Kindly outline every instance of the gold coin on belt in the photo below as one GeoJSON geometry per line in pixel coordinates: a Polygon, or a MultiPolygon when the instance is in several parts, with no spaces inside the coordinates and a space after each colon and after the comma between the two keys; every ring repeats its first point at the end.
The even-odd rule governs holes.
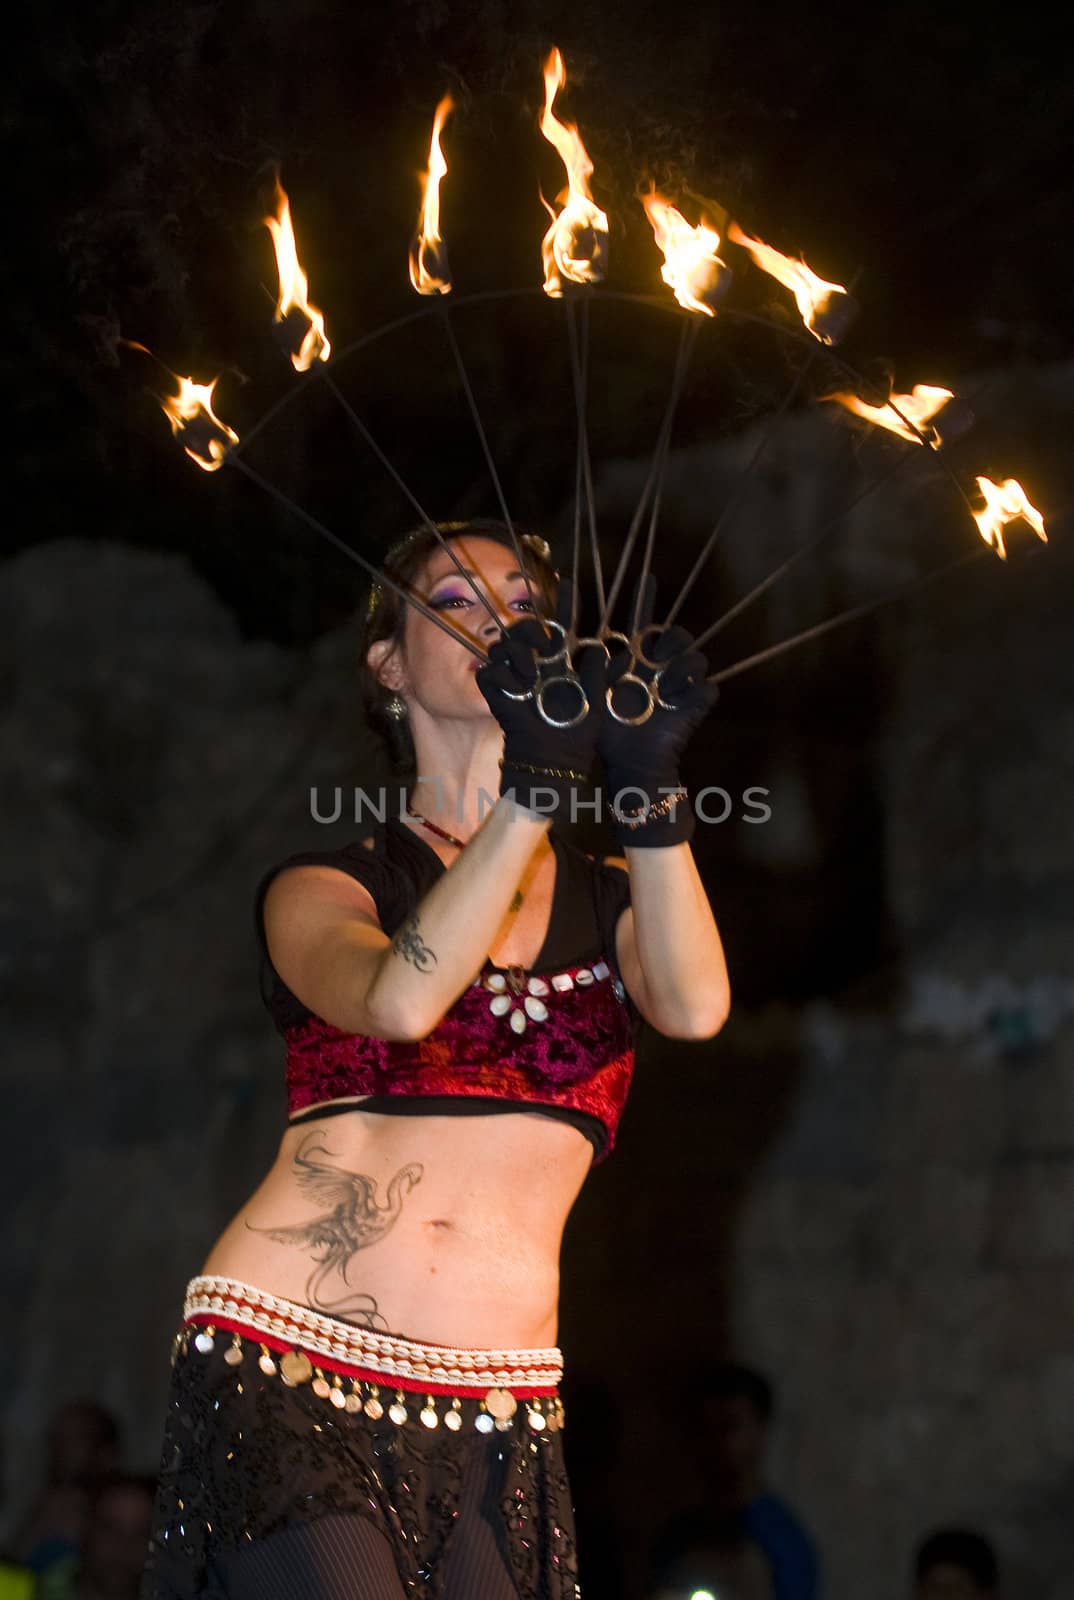
{"type": "Polygon", "coordinates": [[[485,1405],[488,1412],[497,1420],[507,1420],[511,1418],[517,1409],[517,1401],[511,1392],[506,1389],[494,1387],[487,1392],[485,1399],[485,1405]]]}
{"type": "Polygon", "coordinates": [[[279,1365],[280,1373],[285,1382],[293,1386],[297,1386],[306,1382],[310,1379],[313,1373],[313,1366],[306,1354],[300,1351],[288,1351],[280,1358],[279,1365]]]}

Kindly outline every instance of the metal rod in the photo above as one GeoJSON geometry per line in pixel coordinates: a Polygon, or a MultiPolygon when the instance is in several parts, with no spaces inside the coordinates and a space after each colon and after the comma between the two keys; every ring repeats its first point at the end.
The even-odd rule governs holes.
{"type": "Polygon", "coordinates": [[[431,532],[448,555],[459,574],[464,577],[475,596],[495,622],[502,637],[506,631],[502,620],[471,574],[465,567],[443,533],[417,500],[393,464],[380,447],[365,424],[344,396],[325,367],[321,365],[318,375],[333,394],[360,435],[413,507],[427,530],[431,532]]]}
{"type": "Polygon", "coordinates": [[[683,321],[670,390],[648,475],[621,551],[608,595],[600,617],[598,634],[603,633],[607,627],[611,612],[623,583],[631,554],[647,507],[662,475],[662,459],[666,443],[670,436],[693,343],[691,335],[691,321],[683,321]]]}
{"type": "MultiPolygon", "coordinates": [[[[665,436],[652,499],[652,507],[644,550],[642,569],[635,591],[635,597],[630,623],[630,631],[632,635],[638,630],[645,585],[651,567],[656,531],[658,525],[670,449],[671,431],[670,425],[665,436]]],[[[696,319],[683,327],[689,341],[683,355],[683,379],[691,359],[698,332],[699,325],[696,319]]]]}
{"type": "Polygon", "coordinates": [[[535,600],[518,535],[506,503],[505,496],[470,380],[451,320],[448,304],[441,298],[439,302],[442,322],[453,356],[460,382],[463,388],[500,507],[501,515],[509,533],[523,579],[533,615],[540,619],[540,609],[535,600]]]}
{"type": "Polygon", "coordinates": [[[701,648],[725,628],[752,603],[802,560],[814,552],[851,513],[881,486],[902,471],[908,463],[919,458],[911,454],[902,456],[884,473],[875,479],[848,504],[835,513],[815,536],[798,550],[790,555],[743,597],[705,629],[695,640],[695,647],[701,648]]]}
{"type": "MultiPolygon", "coordinates": [[[[975,514],[970,498],[947,460],[943,450],[934,447],[930,438],[889,396],[884,403],[885,407],[892,410],[899,419],[938,460],[940,466],[958,492],[971,516],[975,514]]],[[[869,389],[868,380],[843,358],[828,351],[829,359],[859,388],[869,389]]]]}
{"type": "MultiPolygon", "coordinates": [[[[329,367],[338,368],[344,361],[377,343],[394,332],[437,313],[437,306],[427,299],[420,308],[392,319],[354,341],[341,351],[336,351],[327,364],[319,363],[320,368],[329,367]]],[[[245,451],[265,428],[283,411],[291,406],[302,392],[301,388],[291,386],[244,435],[238,446],[232,448],[236,451],[245,451]]],[[[517,290],[489,291],[465,297],[460,303],[466,304],[511,298],[540,291],[517,290]]]]}
{"type": "Polygon", "coordinates": [[[988,553],[988,548],[982,545],[979,549],[971,551],[920,577],[890,594],[849,609],[777,644],[769,647],[711,675],[707,681],[719,684],[734,678],[752,667],[774,658],[801,644],[817,638],[836,628],[919,592],[935,581],[988,553]]]}
{"type": "Polygon", "coordinates": [[[732,512],[736,509],[761,457],[773,438],[777,424],[782,419],[800,388],[815,358],[815,348],[793,379],[778,410],[770,417],[750,458],[740,474],[711,531],[666,615],[663,624],[665,628],[671,625],[690,590],[702,571],[714,547],[732,512]]]}
{"type": "Polygon", "coordinates": [[[923,445],[931,450],[938,459],[940,465],[958,492],[971,516],[975,513],[968,494],[945,458],[941,449],[937,449],[917,425],[903,413],[890,397],[886,403],[899,419],[915,433],[923,445]]]}
{"type": "Polygon", "coordinates": [[[582,415],[583,447],[583,473],[585,488],[589,537],[598,604],[603,610],[605,595],[603,570],[598,541],[595,498],[587,420],[590,359],[590,330],[589,301],[587,297],[582,306],[582,352],[581,371],[583,408],[582,415]]]}
{"type": "Polygon", "coordinates": [[[584,496],[598,610],[598,615],[605,609],[605,594],[602,565],[597,537],[595,507],[587,422],[589,356],[589,297],[581,301],[581,348],[572,297],[566,295],[564,302],[567,318],[568,338],[577,422],[577,446],[575,488],[575,540],[579,543],[581,504],[584,496]]]}
{"type": "Polygon", "coordinates": [[[254,470],[241,458],[229,451],[224,458],[225,462],[249,478],[279,503],[340,550],[347,557],[358,565],[380,585],[391,590],[428,620],[432,622],[483,662],[487,659],[486,653],[422,601],[384,573],[294,501],[281,490],[254,470]]]}
{"type": "MultiPolygon", "coordinates": [[[[430,296],[419,308],[392,319],[340,349],[335,348],[327,367],[338,371],[344,363],[402,328],[438,314],[438,307],[430,296]]],[[[637,305],[683,321],[696,314],[683,311],[671,296],[611,290],[605,287],[600,290],[601,301],[637,305]]],[[[755,324],[769,329],[814,352],[817,342],[803,329],[789,328],[764,315],[725,307],[719,314],[724,322],[755,324]]],[[[540,286],[483,291],[454,298],[453,305],[457,313],[461,308],[523,298],[537,299],[546,304],[552,304],[540,286]]],[[[264,430],[304,392],[301,386],[290,386],[245,434],[234,450],[243,453],[264,430]]]]}
{"type": "MultiPolygon", "coordinates": [[[[824,542],[835,528],[878,488],[896,476],[909,464],[922,459],[913,450],[900,455],[891,467],[874,480],[848,505],[835,514],[818,534],[804,546],[781,563],[751,591],[717,619],[694,642],[701,646],[710,641],[777,581],[824,542]]],[[[982,383],[970,397],[970,403],[975,403],[988,386],[982,383]]],[[[967,496],[956,481],[961,497],[972,512],[967,496]]],[[[913,423],[903,418],[914,431],[927,442],[913,423]]],[[[897,414],[901,415],[897,407],[893,407],[897,414]]]]}
{"type": "Polygon", "coordinates": [[[583,480],[582,443],[582,416],[580,406],[579,387],[576,374],[575,347],[577,337],[573,309],[568,299],[566,310],[566,317],[573,389],[576,406],[576,446],[571,551],[571,605],[569,621],[570,633],[578,635],[578,575],[580,556],[583,480]]]}
{"type": "MultiPolygon", "coordinates": [[[[329,363],[317,363],[315,372],[342,399],[329,372],[398,331],[439,313],[439,306],[430,300],[419,307],[392,319],[334,352],[329,363]]],[[[240,442],[229,449],[228,458],[236,467],[258,437],[306,392],[304,386],[291,386],[244,434],[240,442]]],[[[693,319],[693,314],[683,311],[669,296],[604,289],[600,296],[605,301],[640,306],[677,319],[684,324],[693,319]]],[[[455,307],[482,305],[528,297],[547,305],[548,298],[539,286],[501,290],[480,291],[455,300],[455,307]]],[[[767,327],[807,347],[814,343],[805,333],[787,329],[760,314],[728,308],[720,313],[724,320],[767,327]]],[[[604,593],[596,531],[591,467],[587,437],[584,453],[584,470],[590,522],[590,535],[599,589],[604,593]]],[[[588,381],[588,298],[583,304],[583,350],[586,356],[585,377],[588,381]]],[[[422,520],[439,535],[439,531],[422,511],[422,520]]],[[[288,502],[294,510],[299,511],[293,502],[288,502]]],[[[602,604],[605,615],[610,608],[602,604]]],[[[344,546],[353,557],[355,553],[344,546]]]]}

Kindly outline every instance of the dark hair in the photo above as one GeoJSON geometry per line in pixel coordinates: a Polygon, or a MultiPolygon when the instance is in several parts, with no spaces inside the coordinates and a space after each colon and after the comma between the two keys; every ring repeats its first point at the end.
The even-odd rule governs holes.
{"type": "MultiPolygon", "coordinates": [[[[363,710],[367,722],[383,738],[393,767],[404,776],[413,775],[415,754],[407,721],[388,716],[387,707],[391,695],[367,664],[369,649],[378,641],[391,640],[396,649],[402,649],[408,605],[393,589],[374,583],[370,590],[359,636],[360,661],[359,670],[363,710]]],[[[383,572],[406,590],[411,590],[429,557],[442,546],[432,529],[423,524],[392,546],[381,564],[383,572]]],[[[524,568],[535,587],[535,599],[552,609],[557,578],[545,539],[515,527],[515,531],[523,550],[524,568]]],[[[474,519],[469,521],[437,523],[438,531],[449,540],[469,537],[487,539],[513,549],[514,544],[508,524],[494,519],[474,519]]]]}
{"type": "Polygon", "coordinates": [[[772,1384],[756,1370],[739,1363],[724,1361],[711,1363],[698,1368],[691,1385],[692,1391],[700,1401],[713,1398],[742,1397],[750,1402],[760,1420],[766,1424],[773,1414],[774,1400],[772,1384]]]}
{"type": "Polygon", "coordinates": [[[915,1577],[917,1582],[923,1581],[934,1567],[944,1564],[955,1566],[966,1572],[981,1590],[991,1591],[996,1588],[998,1580],[998,1567],[994,1550],[986,1538],[978,1533],[964,1528],[943,1528],[935,1531],[924,1539],[918,1549],[915,1562],[915,1577]]]}

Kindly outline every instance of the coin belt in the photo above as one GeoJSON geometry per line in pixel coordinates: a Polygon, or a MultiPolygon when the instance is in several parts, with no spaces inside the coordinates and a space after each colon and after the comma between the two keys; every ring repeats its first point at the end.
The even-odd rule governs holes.
{"type": "Polygon", "coordinates": [[[184,1325],[177,1334],[174,1356],[212,1353],[221,1334],[232,1336],[222,1359],[236,1369],[246,1361],[248,1344],[258,1349],[257,1364],[263,1376],[278,1376],[286,1387],[310,1384],[312,1391],[339,1410],[363,1413],[375,1422],[385,1415],[400,1427],[415,1415],[406,1402],[424,1398],[416,1419],[429,1430],[443,1424],[454,1432],[463,1426],[463,1401],[479,1432],[511,1429],[521,1405],[533,1433],[553,1432],[563,1425],[564,1413],[557,1391],[564,1367],[559,1349],[468,1349],[428,1344],[354,1326],[236,1280],[217,1276],[200,1276],[189,1283],[184,1304],[184,1325]]]}

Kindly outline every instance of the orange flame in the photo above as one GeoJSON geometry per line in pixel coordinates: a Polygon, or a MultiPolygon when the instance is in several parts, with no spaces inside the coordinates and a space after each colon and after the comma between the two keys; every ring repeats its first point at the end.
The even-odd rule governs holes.
{"type": "Polygon", "coordinates": [[[542,241],[542,260],[545,277],[544,290],[551,297],[562,297],[564,279],[577,284],[600,283],[606,275],[608,248],[608,218],[594,203],[587,181],[594,170],[576,127],[561,123],[552,110],[555,97],[566,81],[565,65],[559,48],[553,48],[544,66],[545,104],[539,130],[559,153],[567,173],[568,188],[559,198],[562,208],[558,214],[544,202],[553,220],[542,241]]]}
{"type": "Polygon", "coordinates": [[[715,306],[730,283],[730,271],[717,254],[721,236],[706,224],[690,225],[676,208],[654,192],[641,198],[658,246],[665,258],[661,276],[683,308],[709,316],[715,316],[715,306]]]}
{"type": "Polygon", "coordinates": [[[821,343],[830,344],[835,342],[834,336],[824,328],[823,317],[832,311],[834,298],[848,295],[844,286],[822,280],[803,261],[790,259],[763,242],[749,236],[733,221],[728,228],[728,238],[747,249],[760,268],[792,291],[806,327],[821,343]]]}
{"type": "Polygon", "coordinates": [[[290,350],[292,363],[298,372],[308,371],[315,360],[327,361],[332,348],[326,334],[323,314],[308,302],[308,280],[299,262],[287,195],[276,175],[275,182],[276,215],[262,219],[272,235],[279,275],[280,291],[274,322],[279,326],[298,312],[297,322],[308,324],[300,342],[296,333],[297,350],[290,350]]]}
{"type": "Polygon", "coordinates": [[[421,175],[422,202],[417,231],[411,243],[409,255],[409,272],[412,285],[420,295],[448,294],[452,287],[445,246],[439,231],[440,221],[439,189],[441,181],[448,169],[440,144],[440,135],[447,118],[455,107],[451,96],[444,96],[435,110],[427,172],[421,175]]]}
{"type": "Polygon", "coordinates": [[[199,467],[208,472],[215,471],[222,465],[229,447],[238,443],[238,435],[212,411],[212,397],[218,378],[205,385],[196,384],[189,378],[172,374],[179,387],[177,395],[164,397],[160,402],[175,435],[183,444],[184,450],[199,467]]]}
{"type": "Polygon", "coordinates": [[[952,392],[940,387],[919,384],[914,386],[910,394],[892,394],[889,403],[879,406],[872,406],[850,392],[838,392],[824,397],[869,422],[889,430],[910,443],[928,444],[937,449],[940,441],[935,429],[930,427],[931,420],[953,396],[952,392]]]}
{"type": "Polygon", "coordinates": [[[998,485],[986,477],[977,476],[977,484],[986,503],[981,511],[972,514],[984,541],[995,549],[1001,558],[1006,559],[1006,551],[1002,535],[1003,528],[1010,522],[1019,518],[1027,522],[1040,539],[1046,543],[1047,536],[1042,515],[1028,500],[1020,484],[1015,479],[1009,479],[998,485]]]}

